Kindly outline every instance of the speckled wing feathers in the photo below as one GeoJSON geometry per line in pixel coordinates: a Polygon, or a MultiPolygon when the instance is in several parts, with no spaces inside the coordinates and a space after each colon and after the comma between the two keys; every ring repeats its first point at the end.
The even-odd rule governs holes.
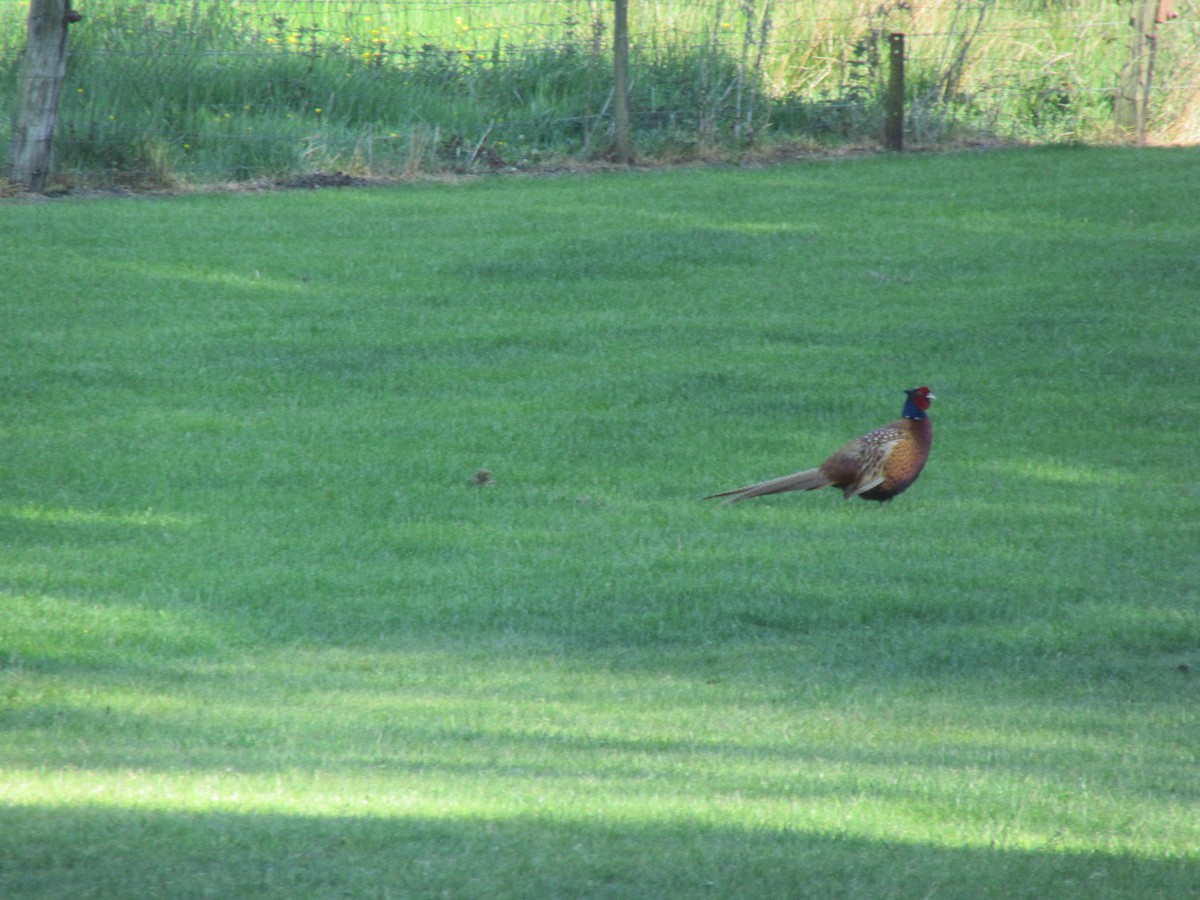
{"type": "Polygon", "coordinates": [[[896,422],[882,427],[847,443],[827,459],[819,468],[832,484],[842,488],[846,499],[863,494],[883,484],[887,477],[887,464],[893,452],[903,439],[904,433],[902,422],[896,422]]]}

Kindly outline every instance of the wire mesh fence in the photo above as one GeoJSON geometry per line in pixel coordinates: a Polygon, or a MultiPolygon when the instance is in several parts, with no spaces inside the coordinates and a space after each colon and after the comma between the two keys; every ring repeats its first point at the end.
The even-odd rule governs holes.
{"type": "MultiPolygon", "coordinates": [[[[612,0],[138,0],[79,5],[83,19],[72,27],[55,144],[56,167],[64,178],[140,183],[256,179],[329,171],[390,175],[431,171],[523,168],[602,158],[611,145],[613,121],[612,0]]],[[[1113,115],[1132,59],[1131,8],[1141,0],[810,0],[630,0],[630,115],[637,155],[669,160],[788,144],[818,148],[880,141],[890,32],[906,33],[905,126],[909,142],[930,145],[1004,141],[1079,141],[1122,137],[1113,115]]],[[[1200,140],[1200,0],[1159,2],[1152,38],[1154,69],[1144,131],[1155,140],[1200,140]]],[[[23,0],[0,0],[0,155],[8,147],[28,5],[23,0]]]]}

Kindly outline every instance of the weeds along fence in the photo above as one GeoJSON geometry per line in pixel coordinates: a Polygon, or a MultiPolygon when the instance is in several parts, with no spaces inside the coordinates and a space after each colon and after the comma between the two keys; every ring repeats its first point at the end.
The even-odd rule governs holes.
{"type": "MultiPolygon", "coordinates": [[[[54,146],[57,181],[119,183],[147,187],[176,183],[296,177],[307,173],[396,174],[535,167],[602,158],[614,144],[613,0],[113,0],[77,4],[82,19],[71,26],[54,146]]],[[[1200,0],[1158,0],[1140,32],[1130,24],[1147,0],[629,0],[629,117],[634,152],[641,158],[676,160],[796,144],[820,149],[882,140],[889,71],[889,34],[905,34],[904,133],[909,144],[939,145],[1014,140],[1043,142],[1127,139],[1130,133],[1165,142],[1200,141],[1200,0]]],[[[27,0],[0,0],[0,156],[8,152],[26,34],[27,0]]]]}

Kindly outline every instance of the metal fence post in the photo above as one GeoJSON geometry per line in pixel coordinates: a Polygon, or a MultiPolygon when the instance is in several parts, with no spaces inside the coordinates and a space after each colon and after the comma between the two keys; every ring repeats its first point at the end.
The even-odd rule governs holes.
{"type": "Polygon", "coordinates": [[[894,151],[902,151],[904,146],[904,89],[905,67],[905,34],[892,32],[889,36],[890,56],[889,79],[887,88],[884,139],[886,149],[894,151]]]}

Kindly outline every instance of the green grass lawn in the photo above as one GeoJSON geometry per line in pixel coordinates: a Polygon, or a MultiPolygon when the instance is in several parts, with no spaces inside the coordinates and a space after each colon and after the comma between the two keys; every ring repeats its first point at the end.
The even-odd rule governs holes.
{"type": "Polygon", "coordinates": [[[1197,428],[1200,154],[1195,150],[1053,150],[847,159],[757,170],[700,169],[348,190],[0,205],[0,895],[18,897],[1188,897],[1200,892],[1200,685],[1197,428]],[[699,496],[816,464],[841,442],[898,416],[906,387],[933,386],[935,442],[927,470],[909,492],[883,508],[826,491],[717,506],[699,496]],[[497,483],[469,484],[480,467],[497,483]]]}

